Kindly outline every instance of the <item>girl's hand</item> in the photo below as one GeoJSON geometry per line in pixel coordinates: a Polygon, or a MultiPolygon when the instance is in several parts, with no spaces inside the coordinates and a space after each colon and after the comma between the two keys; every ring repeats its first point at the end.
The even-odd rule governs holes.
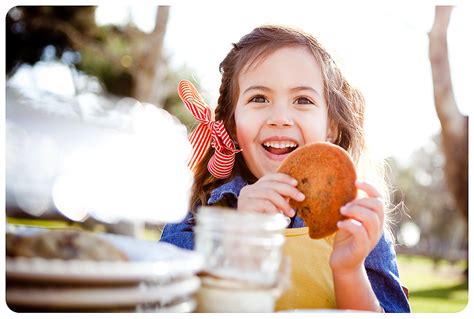
{"type": "Polygon", "coordinates": [[[358,198],[347,204],[341,208],[341,213],[348,218],[338,222],[338,230],[335,237],[334,244],[334,249],[330,258],[330,264],[333,272],[346,273],[350,273],[356,271],[362,267],[365,259],[379,241],[383,231],[384,219],[384,204],[381,196],[375,187],[368,183],[358,181],[355,186],[366,193],[367,197],[358,198]]]}
{"type": "Polygon", "coordinates": [[[256,183],[243,187],[238,198],[237,210],[242,211],[251,211],[267,213],[276,213],[280,212],[289,217],[293,217],[295,213],[288,203],[289,198],[299,201],[303,201],[305,197],[296,187],[298,181],[286,174],[280,173],[271,173],[260,178],[256,183]]]}

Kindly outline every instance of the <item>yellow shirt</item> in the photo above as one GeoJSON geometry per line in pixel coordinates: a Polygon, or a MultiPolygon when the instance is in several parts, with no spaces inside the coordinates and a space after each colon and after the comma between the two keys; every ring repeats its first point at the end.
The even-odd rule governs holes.
{"type": "Polygon", "coordinates": [[[329,259],[333,249],[334,234],[320,240],[311,239],[308,234],[308,227],[294,228],[284,230],[286,239],[283,249],[284,254],[290,258],[291,262],[291,287],[287,289],[277,301],[275,311],[293,309],[312,309],[323,308],[325,309],[336,308],[332,271],[329,265],[329,259]]]}

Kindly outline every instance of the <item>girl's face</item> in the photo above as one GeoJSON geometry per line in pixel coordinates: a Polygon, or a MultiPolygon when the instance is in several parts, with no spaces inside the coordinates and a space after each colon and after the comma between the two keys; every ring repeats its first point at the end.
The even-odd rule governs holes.
{"type": "Polygon", "coordinates": [[[303,47],[285,47],[277,50],[239,74],[238,80],[240,92],[235,110],[235,116],[237,139],[245,161],[249,169],[255,177],[259,178],[268,173],[275,172],[280,164],[291,151],[306,144],[319,141],[332,141],[335,132],[328,123],[328,110],[324,97],[324,87],[320,67],[309,50],[303,47]]]}

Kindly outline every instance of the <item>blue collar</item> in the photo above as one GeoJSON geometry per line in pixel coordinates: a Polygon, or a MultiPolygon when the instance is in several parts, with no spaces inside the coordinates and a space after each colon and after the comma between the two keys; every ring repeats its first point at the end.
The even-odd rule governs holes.
{"type": "MultiPolygon", "coordinates": [[[[212,191],[208,200],[207,205],[213,205],[222,200],[224,196],[229,195],[232,199],[233,208],[237,208],[237,199],[239,195],[242,188],[248,184],[242,177],[237,175],[230,181],[218,187],[212,191]]],[[[303,220],[297,215],[289,226],[291,228],[297,228],[305,226],[303,220]]]]}
{"type": "Polygon", "coordinates": [[[249,183],[243,180],[241,176],[237,176],[229,182],[220,186],[212,191],[208,200],[207,205],[211,205],[215,204],[221,200],[222,200],[225,195],[232,195],[233,199],[237,200],[241,189],[249,183]]]}

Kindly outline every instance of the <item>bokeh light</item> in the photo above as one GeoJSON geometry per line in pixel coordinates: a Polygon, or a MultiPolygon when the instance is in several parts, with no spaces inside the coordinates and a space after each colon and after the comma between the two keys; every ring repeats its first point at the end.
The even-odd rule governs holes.
{"type": "Polygon", "coordinates": [[[412,222],[406,222],[401,226],[398,238],[398,240],[405,245],[409,247],[412,247],[416,245],[420,240],[421,231],[418,225],[412,222]]]}
{"type": "MultiPolygon", "coordinates": [[[[186,164],[191,148],[187,138],[187,128],[176,118],[166,111],[152,104],[145,104],[131,98],[108,100],[90,90],[79,94],[59,95],[48,87],[38,85],[38,68],[43,69],[42,64],[31,68],[25,68],[9,83],[7,113],[7,192],[9,201],[13,198],[16,206],[31,215],[39,216],[55,208],[70,220],[81,221],[90,216],[107,223],[123,221],[163,223],[180,221],[187,214],[192,175],[186,164]]],[[[85,81],[80,74],[77,81],[85,81]]]]}

